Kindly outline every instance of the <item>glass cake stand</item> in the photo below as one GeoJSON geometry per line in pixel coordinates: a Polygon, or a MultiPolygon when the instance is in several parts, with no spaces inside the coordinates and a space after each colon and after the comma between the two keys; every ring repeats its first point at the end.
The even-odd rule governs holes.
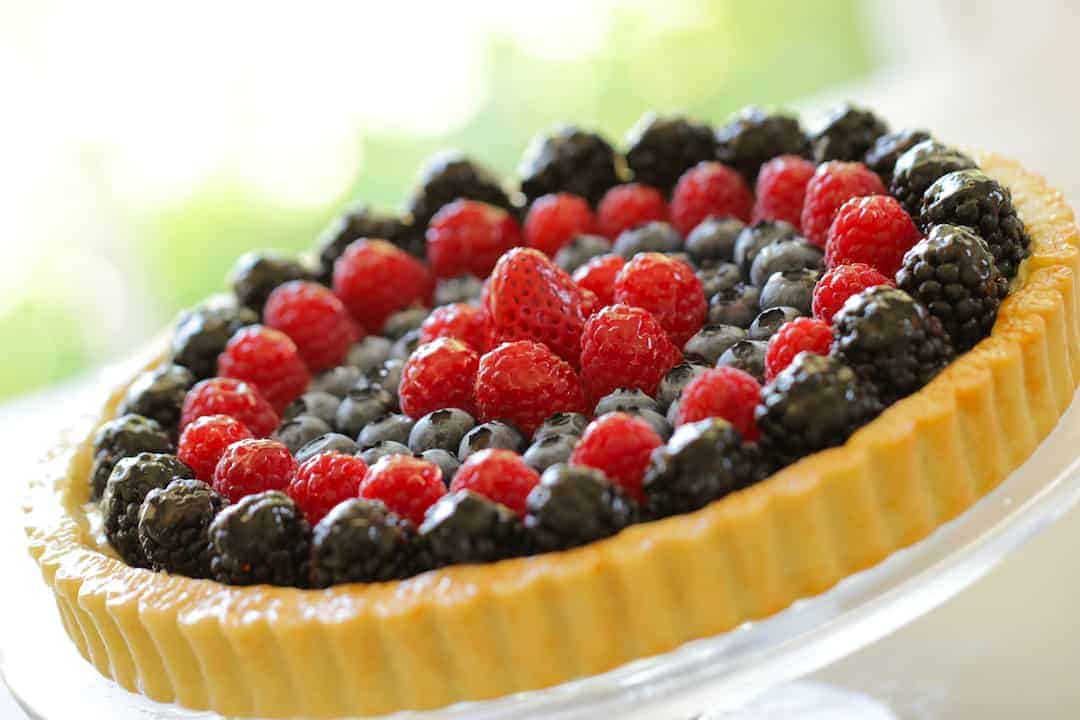
{"type": "MultiPolygon", "coordinates": [[[[768,619],[745,624],[723,635],[691,642],[667,654],[633,662],[609,672],[542,691],[524,693],[481,703],[466,703],[431,712],[395,714],[394,720],[481,718],[495,720],[543,717],[564,720],[595,717],[696,719],[743,717],[738,710],[787,688],[784,716],[799,716],[799,703],[820,711],[822,703],[852,708],[851,697],[832,697],[808,683],[784,684],[849,654],[916,619],[979,579],[999,560],[1070,509],[1080,496],[1080,403],[1074,401],[1054,431],[1021,468],[976,505],[917,544],[894,554],[878,565],[850,577],[819,596],[804,599],[768,619]]],[[[219,717],[152,702],[101,677],[77,652],[64,634],[53,602],[25,550],[18,513],[20,485],[8,481],[3,493],[0,550],[8,572],[5,612],[0,613],[0,672],[18,701],[33,718],[99,720],[131,716],[148,720],[201,720],[219,717]]],[[[847,717],[891,717],[872,711],[847,717]]],[[[80,393],[88,402],[101,395],[99,391],[80,393]]],[[[73,410],[74,401],[60,406],[73,410]]]]}

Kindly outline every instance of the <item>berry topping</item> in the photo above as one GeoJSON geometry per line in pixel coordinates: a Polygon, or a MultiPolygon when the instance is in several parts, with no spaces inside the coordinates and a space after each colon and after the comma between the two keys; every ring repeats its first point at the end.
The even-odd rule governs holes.
{"type": "Polygon", "coordinates": [[[588,202],[579,196],[566,193],[555,193],[537,198],[530,207],[525,219],[524,228],[525,244],[553,257],[557,252],[577,235],[592,232],[596,220],[588,202]]]}
{"type": "Polygon", "coordinates": [[[216,491],[234,503],[246,496],[269,490],[285,490],[297,471],[297,462],[286,446],[276,441],[267,439],[248,439],[231,444],[222,455],[214,471],[212,485],[216,491]]]}
{"type": "Polygon", "coordinates": [[[574,369],[545,346],[535,342],[518,341],[503,344],[481,357],[476,378],[476,403],[480,420],[505,420],[529,435],[549,416],[557,412],[581,412],[585,408],[581,384],[574,369]]]}
{"type": "Polygon", "coordinates": [[[729,367],[718,367],[704,371],[688,384],[682,394],[675,420],[678,426],[713,417],[720,417],[730,422],[743,438],[752,441],[758,440],[759,432],[754,419],[754,412],[760,398],[761,387],[755,378],[743,371],[729,367]]]}
{"type": "Polygon", "coordinates": [[[408,443],[409,449],[415,453],[421,453],[433,449],[441,449],[456,455],[462,439],[475,425],[474,417],[463,410],[456,408],[447,408],[430,413],[418,419],[410,432],[408,443]]]}
{"type": "Polygon", "coordinates": [[[511,248],[521,244],[521,232],[517,222],[506,210],[472,200],[456,200],[442,208],[432,219],[426,233],[427,256],[435,276],[444,278],[453,277],[468,273],[481,277],[487,276],[500,256],[511,248]]]}
{"type": "Polygon", "coordinates": [[[593,258],[584,265],[575,270],[572,277],[579,286],[594,293],[602,307],[614,304],[615,278],[626,262],[622,255],[608,254],[593,258]]]}
{"type": "Polygon", "coordinates": [[[802,317],[783,324],[769,340],[765,360],[766,379],[769,383],[784,369],[789,365],[798,353],[805,351],[820,355],[828,355],[833,339],[831,324],[820,319],[802,317]]]}
{"type": "Polygon", "coordinates": [[[555,551],[583,545],[611,536],[638,520],[637,506],[619,487],[612,484],[602,472],[593,468],[560,463],[548,467],[541,476],[540,483],[529,493],[525,526],[532,532],[540,551],[555,551]]]}
{"type": "Polygon", "coordinates": [[[182,405],[187,392],[195,383],[194,375],[188,368],[174,364],[165,364],[139,375],[129,388],[117,411],[119,415],[135,414],[154,420],[165,430],[175,437],[179,425],[182,405]]]}
{"type": "Polygon", "coordinates": [[[269,491],[250,495],[221,511],[209,526],[211,576],[219,582],[235,585],[267,584],[281,586],[304,586],[308,578],[311,529],[303,515],[289,497],[281,492],[269,491]]]}
{"type": "Polygon", "coordinates": [[[825,248],[829,228],[841,206],[851,198],[885,194],[885,189],[879,177],[860,163],[831,161],[818,167],[807,186],[800,224],[803,233],[811,242],[820,247],[825,248]]]}
{"type": "Polygon", "coordinates": [[[278,416],[274,409],[254,386],[246,382],[230,378],[211,378],[196,384],[187,394],[182,408],[181,428],[185,428],[188,424],[201,417],[211,415],[226,415],[235,419],[248,428],[255,437],[265,437],[271,434],[279,424],[278,416]]]}
{"type": "Polygon", "coordinates": [[[758,107],[751,106],[745,108],[731,118],[727,124],[717,130],[716,136],[719,143],[717,159],[738,171],[750,185],[754,183],[763,164],[767,161],[778,156],[805,156],[809,154],[809,143],[796,117],[780,113],[769,113],[758,107]]]}
{"type": "Polygon", "coordinates": [[[889,277],[894,276],[902,262],[904,254],[920,239],[921,235],[911,218],[896,199],[886,195],[873,195],[849,199],[838,210],[827,234],[825,261],[828,267],[857,263],[869,265],[889,277]]]}
{"type": "Polygon", "coordinates": [[[148,492],[139,510],[138,523],[138,536],[141,547],[151,569],[196,578],[210,577],[209,539],[208,528],[215,517],[228,503],[204,482],[192,479],[175,479],[166,488],[155,488],[148,492]]]}
{"type": "Polygon", "coordinates": [[[601,471],[613,482],[638,501],[642,499],[642,480],[652,451],[664,443],[647,421],[625,413],[616,412],[605,415],[590,423],[571,456],[571,463],[595,468],[601,471]]]}
{"type": "Polygon", "coordinates": [[[332,288],[354,319],[369,333],[380,333],[387,318],[395,311],[416,304],[429,305],[434,288],[433,280],[428,270],[420,261],[386,241],[380,240],[358,240],[349,246],[335,264],[332,288]]]}
{"type": "Polygon", "coordinates": [[[365,205],[359,205],[333,220],[320,235],[317,245],[319,272],[319,280],[326,285],[331,285],[334,265],[336,261],[350,244],[359,239],[368,238],[384,239],[414,255],[423,255],[423,242],[422,233],[412,226],[407,224],[397,217],[380,213],[365,205]]]}
{"type": "Polygon", "coordinates": [[[138,533],[139,514],[143,501],[151,490],[168,486],[173,480],[181,478],[192,478],[192,471],[173,455],[144,452],[134,456],[120,459],[114,467],[108,479],[102,496],[101,507],[104,533],[112,546],[125,562],[134,567],[146,567],[148,563],[141,546],[138,533]]]}
{"type": "Polygon", "coordinates": [[[650,395],[654,395],[661,379],[668,370],[681,361],[682,355],[653,316],[646,310],[621,304],[617,304],[605,308],[589,319],[582,337],[581,350],[582,379],[590,405],[617,388],[637,388],[650,395]]]}
{"type": "Polygon", "coordinates": [[[880,136],[866,153],[863,162],[872,170],[879,175],[884,185],[888,187],[892,180],[893,172],[896,162],[901,155],[919,143],[931,138],[926,131],[914,129],[904,129],[880,136]]]}
{"type": "Polygon", "coordinates": [[[681,234],[686,235],[705,219],[711,217],[734,217],[745,222],[749,221],[754,201],[751,191],[743,177],[729,167],[717,162],[703,162],[686,171],[680,178],[672,194],[671,207],[672,224],[681,234]]]}
{"type": "Polygon", "coordinates": [[[467,345],[478,353],[486,350],[487,320],[482,310],[473,305],[462,303],[454,303],[435,308],[424,321],[420,329],[420,344],[429,343],[439,338],[453,338],[467,345]]]}
{"type": "Polygon", "coordinates": [[[715,159],[718,142],[711,127],[677,116],[662,117],[647,112],[627,134],[626,145],[626,159],[636,181],[650,185],[665,193],[670,193],[681,175],[689,168],[701,162],[715,159]]]}
{"type": "Polygon", "coordinates": [[[597,208],[596,225],[599,234],[614,241],[623,232],[651,222],[665,222],[668,218],[668,206],[663,194],[655,188],[639,183],[630,183],[611,188],[604,195],[597,208]]]}
{"type": "Polygon", "coordinates": [[[312,273],[295,259],[272,253],[252,252],[243,255],[238,259],[231,273],[230,280],[235,295],[241,305],[249,308],[260,315],[269,296],[278,286],[291,281],[311,279],[312,273]]]}
{"type": "Polygon", "coordinates": [[[807,185],[815,172],[816,166],[804,158],[792,155],[784,155],[770,160],[762,166],[756,182],[755,201],[751,215],[753,221],[770,220],[783,221],[795,226],[800,225],[807,185]]]}
{"type": "Polygon", "coordinates": [[[115,465],[120,459],[137,455],[144,452],[153,453],[171,453],[176,450],[169,436],[156,421],[139,415],[126,414],[105,423],[97,430],[94,442],[94,455],[90,473],[91,499],[97,500],[103,492],[115,465]]]}
{"type": "Polygon", "coordinates": [[[219,460],[229,446],[238,441],[252,439],[253,435],[243,423],[227,415],[209,415],[200,417],[187,425],[180,437],[177,455],[179,459],[192,469],[195,478],[208,482],[212,481],[214,472],[219,460]]]}
{"type": "Polygon", "coordinates": [[[421,536],[426,542],[436,562],[445,565],[492,562],[524,553],[528,550],[528,539],[518,516],[512,510],[477,493],[463,490],[445,496],[432,507],[420,529],[421,536]]]}
{"type": "Polygon", "coordinates": [[[313,527],[311,545],[311,586],[321,588],[337,584],[367,582],[382,582],[406,578],[418,571],[418,545],[414,526],[388,510],[382,502],[352,498],[339,503],[313,527]]]}
{"type": "Polygon", "coordinates": [[[525,441],[520,432],[507,423],[496,420],[492,420],[476,426],[472,429],[462,438],[458,451],[458,461],[463,462],[472,455],[482,450],[489,449],[504,449],[518,452],[522,447],[525,441]]]}
{"type": "Polygon", "coordinates": [[[474,406],[473,389],[479,362],[478,354],[462,342],[449,338],[441,338],[417,348],[405,365],[399,391],[402,411],[414,419],[436,410],[453,407],[459,407],[471,412],[474,406]]]}
{"type": "Polygon", "coordinates": [[[359,495],[363,498],[382,501],[390,511],[415,524],[422,523],[426,510],[445,494],[446,490],[439,467],[429,462],[404,454],[392,454],[383,457],[369,467],[367,474],[359,487],[359,495]]]}
{"type": "Polygon", "coordinates": [[[333,452],[311,456],[300,465],[285,490],[304,514],[310,524],[315,525],[338,504],[348,499],[357,497],[360,485],[367,472],[367,466],[361,458],[333,452]]]}
{"type": "Polygon", "coordinates": [[[822,126],[811,137],[811,147],[814,161],[818,164],[833,160],[850,161],[861,160],[877,139],[888,131],[886,124],[870,111],[848,104],[834,109],[829,115],[822,126]]]}
{"type": "Polygon", "coordinates": [[[699,267],[703,268],[732,263],[736,239],[745,228],[744,223],[734,218],[717,218],[709,217],[698,224],[687,236],[684,249],[699,267]]]}
{"type": "Polygon", "coordinates": [[[218,376],[244,381],[254,386],[279,414],[294,400],[305,391],[310,381],[310,375],[300,355],[296,344],[284,333],[265,326],[256,325],[243,328],[236,333],[226,346],[218,361],[218,376]]]}
{"type": "Polygon", "coordinates": [[[407,210],[417,228],[426,228],[434,215],[444,206],[458,199],[467,199],[481,202],[511,211],[515,209],[498,179],[486,168],[455,152],[444,152],[431,157],[421,171],[419,186],[407,203],[407,210]]]}
{"type": "Polygon", "coordinates": [[[258,323],[259,315],[249,308],[222,301],[212,301],[193,310],[181,314],[174,332],[171,345],[172,361],[189,369],[199,380],[213,376],[216,372],[217,360],[229,340],[241,327],[258,323]]]}
{"type": "Polygon", "coordinates": [[[591,204],[597,203],[606,190],[618,182],[617,157],[612,145],[599,135],[570,126],[559,127],[551,136],[535,138],[528,148],[518,169],[522,191],[531,200],[547,194],[563,191],[583,197],[591,204]]]}
{"type": "Polygon", "coordinates": [[[701,282],[688,264],[659,253],[644,253],[636,256],[617,275],[615,285],[615,302],[645,309],[657,320],[677,346],[682,346],[704,323],[708,309],[701,282]]]}
{"type": "Polygon", "coordinates": [[[452,492],[469,490],[509,508],[519,515],[524,515],[526,498],[531,490],[539,481],[539,474],[525,463],[521,456],[510,450],[496,448],[482,450],[471,455],[462,464],[458,470],[450,487],[452,492]]]}
{"type": "Polygon", "coordinates": [[[325,286],[313,282],[293,281],[280,286],[271,293],[264,310],[264,321],[266,325],[284,333],[295,343],[301,358],[310,370],[315,372],[343,364],[350,347],[363,334],[352,321],[340,300],[325,286]]]}
{"type": "Polygon", "coordinates": [[[835,313],[839,311],[848,298],[859,293],[865,289],[881,285],[893,286],[892,279],[870,266],[862,263],[852,263],[831,268],[823,275],[814,287],[812,306],[814,316],[827,323],[831,323],[835,313]]]}
{"type": "Polygon", "coordinates": [[[899,156],[894,167],[892,179],[889,188],[890,194],[897,198],[911,216],[918,219],[923,196],[928,188],[942,176],[955,171],[976,168],[972,159],[954,149],[930,139],[916,144],[899,156]]]}

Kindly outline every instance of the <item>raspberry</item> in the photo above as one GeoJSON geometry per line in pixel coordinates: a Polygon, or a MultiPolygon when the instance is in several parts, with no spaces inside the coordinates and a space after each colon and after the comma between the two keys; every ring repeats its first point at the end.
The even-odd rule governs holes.
{"type": "Polygon", "coordinates": [[[808,351],[818,355],[828,355],[833,339],[830,323],[823,320],[814,318],[798,318],[784,324],[769,340],[765,358],[766,370],[766,381],[771,382],[782,370],[788,366],[799,352],[808,351]]]}
{"type": "Polygon", "coordinates": [[[872,267],[861,263],[836,266],[825,272],[814,288],[812,303],[814,316],[827,323],[831,323],[833,317],[850,297],[868,288],[880,285],[893,285],[893,280],[872,267]]]}
{"type": "Polygon", "coordinates": [[[473,390],[479,359],[478,354],[463,342],[450,338],[441,338],[419,347],[410,357],[403,368],[399,391],[400,404],[403,412],[414,419],[443,408],[459,408],[473,414],[474,403],[473,390]]]}
{"type": "Polygon", "coordinates": [[[367,466],[361,458],[336,452],[328,452],[314,455],[301,464],[285,491],[301,510],[310,524],[315,525],[339,503],[358,496],[359,487],[367,472],[367,466]]]}
{"type": "Polygon", "coordinates": [[[459,199],[445,206],[434,215],[426,231],[427,256],[436,277],[447,278],[467,274],[484,277],[489,274],[500,256],[511,248],[521,244],[521,232],[516,220],[504,209],[473,200],[459,199]]]}
{"type": "Polygon", "coordinates": [[[680,178],[673,191],[671,203],[671,223],[684,237],[701,222],[708,217],[734,217],[746,222],[750,219],[754,198],[744,179],[738,172],[718,162],[702,162],[685,172],[680,178]]]}
{"type": "Polygon", "coordinates": [[[285,490],[297,471],[297,462],[286,446],[276,441],[267,439],[247,439],[231,444],[222,455],[213,473],[212,483],[213,489],[234,503],[246,496],[270,490],[285,490]]]}
{"type": "Polygon", "coordinates": [[[616,276],[614,298],[616,302],[642,308],[649,311],[667,332],[675,344],[680,347],[701,328],[709,310],[700,279],[687,263],[659,253],[641,253],[634,257],[616,276]]]}
{"type": "Polygon", "coordinates": [[[542,196],[533,202],[526,216],[524,227],[524,234],[526,245],[537,249],[552,257],[576,235],[592,233],[595,222],[594,215],[587,201],[579,196],[567,193],[557,193],[542,196]]]}
{"type": "Polygon", "coordinates": [[[616,412],[605,415],[589,424],[570,458],[571,464],[588,466],[602,471],[612,482],[620,487],[639,502],[643,500],[642,482],[653,450],[663,444],[661,439],[646,421],[623,412],[616,412]]]}
{"type": "Polygon", "coordinates": [[[229,445],[235,442],[253,438],[251,431],[240,421],[225,415],[208,415],[196,419],[185,428],[179,439],[177,457],[193,470],[196,478],[208,482],[212,480],[215,467],[229,445]]]}
{"type": "Polygon", "coordinates": [[[675,424],[679,426],[705,419],[718,417],[730,422],[745,440],[756,441],[760,435],[754,417],[755,410],[760,398],[761,386],[754,377],[741,370],[727,366],[708,369],[692,380],[684,390],[678,403],[675,424]]]}
{"type": "Polygon", "coordinates": [[[228,378],[210,378],[195,385],[185,398],[181,418],[181,430],[200,417],[211,415],[226,415],[235,419],[247,427],[255,437],[266,437],[276,429],[279,423],[279,417],[272,407],[253,385],[239,380],[228,378]]]}
{"type": "Polygon", "coordinates": [[[434,289],[434,280],[423,263],[386,241],[361,239],[349,245],[335,264],[333,276],[333,289],[355,320],[369,333],[379,333],[388,317],[395,311],[415,304],[430,305],[434,289]]]}
{"type": "Polygon", "coordinates": [[[293,281],[280,286],[271,293],[264,309],[264,324],[288,335],[296,345],[303,361],[311,371],[315,372],[337,366],[343,363],[351,345],[365,334],[352,321],[344,305],[329,289],[317,282],[293,281]]]}
{"type": "Polygon", "coordinates": [[[602,307],[614,304],[614,292],[615,278],[626,262],[622,256],[613,254],[607,254],[592,259],[573,273],[573,280],[581,287],[592,291],[597,297],[602,307]]]}
{"type": "Polygon", "coordinates": [[[858,263],[869,265],[889,277],[895,276],[903,261],[904,254],[920,240],[920,232],[910,217],[895,198],[885,195],[872,195],[848,200],[838,210],[827,234],[825,260],[827,267],[858,263]]]}
{"type": "Polygon", "coordinates": [[[651,396],[655,395],[660,382],[668,371],[682,360],[682,354],[653,316],[646,310],[621,304],[616,304],[605,308],[589,319],[582,336],[581,373],[590,406],[598,400],[619,388],[637,388],[651,396]]]}
{"type": "Polygon", "coordinates": [[[839,208],[849,199],[868,195],[882,195],[886,192],[880,178],[862,163],[852,162],[830,161],[819,166],[807,186],[799,225],[804,236],[819,247],[825,248],[828,230],[839,208]]]}
{"type": "Polygon", "coordinates": [[[446,493],[441,471],[437,465],[411,456],[395,454],[383,457],[370,467],[359,488],[359,497],[374,500],[381,500],[391,512],[417,525],[421,524],[428,508],[446,493]]]}
{"type": "Polygon", "coordinates": [[[502,420],[511,423],[528,436],[551,415],[558,412],[583,412],[584,403],[580,381],[573,368],[542,344],[528,341],[518,341],[503,344],[481,357],[476,378],[476,403],[481,421],[502,420]]]}
{"type": "Polygon", "coordinates": [[[305,392],[311,378],[294,342],[282,332],[260,325],[244,327],[232,336],[218,360],[218,376],[244,380],[255,386],[280,416],[287,405],[305,392]]]}
{"type": "Polygon", "coordinates": [[[752,222],[764,220],[781,220],[799,227],[807,186],[815,171],[816,165],[804,158],[792,155],[785,155],[770,160],[762,166],[756,182],[756,198],[752,213],[752,222]]]}
{"type": "Polygon", "coordinates": [[[504,449],[485,449],[471,455],[461,466],[455,475],[450,488],[451,492],[470,490],[509,508],[522,517],[526,511],[526,499],[530,492],[539,482],[540,478],[539,474],[525,463],[521,456],[512,451],[504,449]]]}
{"type": "Polygon", "coordinates": [[[613,187],[605,193],[597,208],[596,225],[598,233],[611,240],[615,240],[623,231],[654,221],[666,221],[668,217],[668,206],[663,194],[653,187],[639,183],[630,183],[613,187]]]}
{"type": "Polygon", "coordinates": [[[478,352],[482,352],[486,349],[487,335],[487,319],[482,309],[466,303],[455,303],[435,308],[421,324],[420,343],[424,344],[443,337],[459,340],[478,352]]]}

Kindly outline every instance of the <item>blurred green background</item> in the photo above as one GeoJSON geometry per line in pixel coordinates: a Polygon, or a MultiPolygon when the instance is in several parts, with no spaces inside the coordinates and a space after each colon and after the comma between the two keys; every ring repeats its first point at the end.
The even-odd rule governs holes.
{"type": "MultiPolygon", "coordinates": [[[[52,4],[51,14],[24,9],[7,18],[5,40],[39,77],[25,90],[55,92],[50,83],[78,83],[86,75],[92,132],[83,132],[77,97],[27,107],[26,130],[33,138],[59,128],[63,142],[17,208],[22,219],[7,235],[7,275],[0,274],[0,346],[9,350],[0,377],[0,399],[31,391],[128,352],[181,309],[222,288],[224,275],[237,255],[251,248],[308,249],[327,220],[357,198],[388,209],[399,206],[424,158],[442,147],[456,147],[510,176],[530,136],[565,120],[600,130],[617,141],[645,110],[681,110],[716,123],[744,104],[784,105],[865,76],[879,64],[859,2],[844,0],[795,3],[673,0],[661,3],[552,3],[548,17],[491,3],[466,3],[454,12],[429,19],[428,34],[415,38],[416,24],[430,5],[407,3],[391,15],[354,8],[343,31],[330,30],[347,19],[328,17],[318,31],[293,30],[288,16],[275,16],[266,36],[243,14],[220,18],[215,40],[159,47],[153,38],[132,39],[140,18],[122,26],[95,22],[119,44],[107,57],[108,35],[91,45],[89,56],[67,46],[82,28],[78,5],[52,4]],[[172,50],[190,54],[160,65],[172,50]],[[59,49],[71,66],[51,57],[59,49]],[[92,83],[115,84],[99,93],[92,83]]],[[[145,16],[149,22],[183,35],[167,18],[145,16]]]]}

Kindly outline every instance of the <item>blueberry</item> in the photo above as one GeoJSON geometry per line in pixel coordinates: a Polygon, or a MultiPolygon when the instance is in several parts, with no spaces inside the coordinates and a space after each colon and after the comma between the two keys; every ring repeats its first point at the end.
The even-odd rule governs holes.
{"type": "Polygon", "coordinates": [[[308,388],[308,392],[324,392],[343,399],[357,384],[363,377],[361,370],[354,366],[346,365],[330,369],[314,377],[308,388]]]}
{"type": "Polygon", "coordinates": [[[523,456],[524,461],[535,470],[541,473],[549,467],[556,464],[568,462],[570,457],[580,438],[576,435],[561,433],[547,435],[535,441],[526,450],[523,456]]]}
{"type": "Polygon", "coordinates": [[[582,435],[589,422],[589,418],[581,413],[561,412],[550,415],[534,433],[532,440],[536,441],[548,435],[559,434],[568,434],[576,436],[582,435]]]}
{"type": "Polygon", "coordinates": [[[346,359],[346,364],[358,368],[361,375],[365,374],[379,367],[390,355],[393,343],[387,338],[376,335],[369,335],[353,345],[350,349],[346,359]]]}
{"type": "Polygon", "coordinates": [[[596,235],[582,234],[576,236],[556,253],[554,260],[557,265],[569,274],[595,257],[612,252],[612,245],[607,239],[596,235]]]}
{"type": "Polygon", "coordinates": [[[809,269],[818,271],[824,267],[824,254],[821,249],[802,238],[795,238],[788,240],[782,240],[767,246],[758,253],[750,268],[750,279],[753,285],[761,287],[774,273],[809,269]]]}
{"type": "Polygon", "coordinates": [[[736,239],[746,226],[742,222],[734,218],[714,218],[710,217],[698,224],[686,238],[685,248],[697,261],[700,267],[709,267],[722,263],[730,263],[734,258],[734,251],[736,239]]]}
{"type": "Polygon", "coordinates": [[[670,224],[663,222],[650,222],[624,231],[619,235],[614,244],[612,251],[629,260],[637,254],[645,252],[672,252],[682,250],[683,241],[680,235],[670,224]]]}
{"type": "Polygon", "coordinates": [[[700,362],[712,366],[716,361],[727,349],[740,340],[746,339],[748,333],[745,329],[731,325],[720,325],[710,324],[705,326],[687,341],[683,349],[685,357],[689,360],[700,362]]]}
{"type": "Polygon", "coordinates": [[[348,455],[354,455],[361,449],[353,439],[338,433],[328,433],[311,441],[298,450],[295,454],[297,462],[301,463],[316,455],[328,452],[337,452],[348,455]]]}
{"type": "Polygon", "coordinates": [[[444,278],[437,283],[434,299],[435,306],[466,302],[477,301],[480,297],[482,290],[482,281],[472,275],[464,275],[453,278],[444,278]]]}
{"type": "Polygon", "coordinates": [[[674,428],[677,424],[677,420],[681,398],[676,398],[670,405],[665,413],[665,417],[669,424],[674,428]]]}
{"type": "Polygon", "coordinates": [[[670,407],[681,394],[684,388],[695,378],[708,368],[705,366],[689,361],[684,361],[671,369],[662,379],[659,386],[657,397],[657,402],[661,409],[665,410],[670,407]]]}
{"type": "Polygon", "coordinates": [[[754,286],[738,282],[734,287],[720,291],[711,298],[709,307],[708,322],[712,324],[732,325],[744,328],[748,327],[759,310],[760,290],[754,286]]]}
{"type": "Polygon", "coordinates": [[[757,379],[759,383],[764,382],[764,367],[765,353],[767,346],[766,342],[754,340],[744,340],[735,344],[724,353],[717,362],[718,367],[725,366],[743,370],[757,379]]]}
{"type": "Polygon", "coordinates": [[[703,286],[703,292],[706,297],[710,297],[722,291],[733,287],[741,282],[742,277],[738,267],[733,263],[723,262],[716,265],[700,269],[696,273],[703,286]]]}
{"type": "Polygon", "coordinates": [[[749,340],[766,341],[770,339],[782,325],[804,315],[794,308],[783,306],[778,306],[762,311],[752,323],[748,335],[749,340]]]}
{"type": "Polygon", "coordinates": [[[791,225],[782,221],[760,221],[744,229],[736,239],[733,257],[734,261],[739,267],[744,276],[748,278],[752,264],[759,252],[765,247],[775,242],[795,238],[798,231],[791,225]]]}
{"type": "Polygon", "coordinates": [[[384,324],[382,334],[391,340],[397,340],[409,331],[419,328],[428,315],[427,309],[420,307],[411,307],[391,314],[384,324]]]}
{"type": "Polygon", "coordinates": [[[443,482],[448,488],[461,464],[454,454],[440,448],[436,448],[425,451],[420,454],[421,459],[432,463],[436,465],[441,469],[443,482]]]}
{"type": "Polygon", "coordinates": [[[794,307],[804,315],[811,316],[812,298],[815,285],[821,275],[819,270],[801,270],[775,273],[766,281],[759,298],[759,307],[764,310],[772,307],[783,306],[794,307]]]}
{"type": "Polygon", "coordinates": [[[400,443],[392,441],[382,441],[361,452],[360,456],[369,467],[373,466],[381,458],[392,455],[413,455],[408,447],[400,443]]]}
{"type": "Polygon", "coordinates": [[[672,432],[672,427],[663,414],[656,410],[645,408],[640,408],[630,412],[630,414],[647,422],[660,438],[665,441],[669,438],[672,432]]]}
{"type": "Polygon", "coordinates": [[[272,437],[283,444],[294,454],[312,441],[332,431],[331,426],[321,418],[310,415],[299,415],[281,424],[272,437]]]}
{"type": "Polygon", "coordinates": [[[336,429],[346,435],[357,437],[364,426],[390,412],[395,403],[392,395],[381,388],[370,386],[351,389],[343,400],[336,415],[336,429]]]}
{"type": "Polygon", "coordinates": [[[390,355],[390,359],[397,359],[404,362],[408,359],[418,346],[420,341],[420,329],[414,329],[408,331],[400,338],[394,341],[390,355]]]}
{"type": "Polygon", "coordinates": [[[599,417],[610,412],[630,412],[640,409],[657,410],[657,402],[638,388],[619,388],[599,400],[595,407],[594,416],[599,417]]]}
{"type": "Polygon", "coordinates": [[[410,432],[414,424],[411,418],[403,414],[391,413],[368,424],[361,431],[358,438],[359,445],[366,449],[382,441],[392,441],[407,445],[410,432]]]}
{"type": "Polygon", "coordinates": [[[302,415],[315,416],[332,425],[335,421],[337,411],[341,401],[336,395],[323,391],[309,391],[295,400],[286,407],[282,419],[286,421],[302,415]]]}
{"type": "Polygon", "coordinates": [[[399,387],[405,362],[400,359],[392,358],[387,360],[378,368],[367,374],[366,378],[371,385],[384,389],[397,399],[398,395],[399,387]]]}
{"type": "Polygon", "coordinates": [[[461,440],[458,451],[458,458],[462,463],[472,454],[481,450],[492,448],[508,449],[517,452],[522,447],[524,440],[520,432],[507,423],[499,421],[491,421],[475,426],[461,440]]]}
{"type": "Polygon", "coordinates": [[[453,453],[457,451],[462,439],[475,425],[475,420],[469,413],[457,408],[448,408],[434,411],[418,419],[410,432],[408,444],[413,452],[418,453],[437,448],[453,453]]]}

